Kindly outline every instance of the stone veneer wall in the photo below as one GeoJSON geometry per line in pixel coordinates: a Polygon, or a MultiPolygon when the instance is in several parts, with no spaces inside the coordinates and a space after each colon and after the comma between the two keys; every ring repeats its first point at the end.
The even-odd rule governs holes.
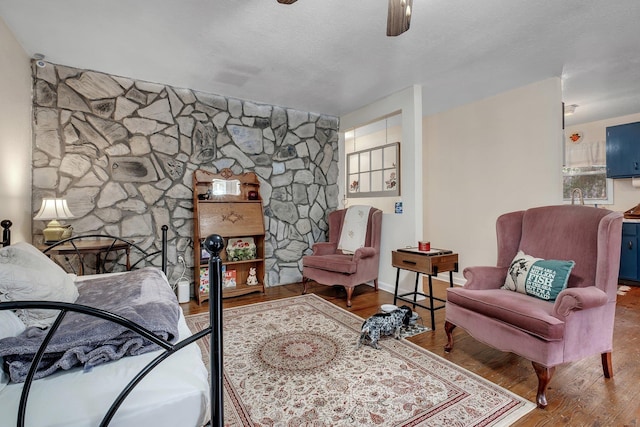
{"type": "MultiPolygon", "coordinates": [[[[162,224],[169,225],[169,276],[172,284],[180,275],[183,267],[177,266],[177,255],[184,255],[188,265],[187,277],[193,278],[192,171],[200,168],[215,172],[228,167],[235,173],[254,171],[259,178],[264,205],[267,286],[301,281],[301,257],[310,251],[310,244],[325,238],[327,227],[325,216],[338,206],[338,118],[263,104],[47,63],[45,68],[34,67],[33,213],[37,212],[43,197],[65,197],[77,218],[65,221],[73,226],[75,234],[102,232],[133,240],[146,248],[159,243],[162,224]]],[[[43,221],[33,221],[34,243],[42,240],[43,221]]]]}

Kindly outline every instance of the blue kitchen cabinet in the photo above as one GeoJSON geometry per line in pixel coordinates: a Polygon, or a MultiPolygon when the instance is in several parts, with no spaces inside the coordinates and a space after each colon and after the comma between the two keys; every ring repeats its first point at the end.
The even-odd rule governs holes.
{"type": "Polygon", "coordinates": [[[607,178],[627,178],[640,176],[640,122],[635,122],[606,128],[606,152],[607,178]]]}
{"type": "Polygon", "coordinates": [[[624,222],[622,230],[622,238],[620,264],[619,279],[627,280],[640,281],[640,273],[638,270],[638,237],[640,234],[640,223],[630,222],[624,222]]]}

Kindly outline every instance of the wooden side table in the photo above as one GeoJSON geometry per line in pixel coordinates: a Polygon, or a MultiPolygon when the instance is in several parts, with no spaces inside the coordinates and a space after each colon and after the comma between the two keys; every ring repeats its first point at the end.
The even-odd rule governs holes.
{"type": "Polygon", "coordinates": [[[429,251],[420,251],[416,248],[403,248],[392,252],[392,265],[397,268],[394,296],[394,305],[399,300],[411,303],[414,309],[417,305],[430,311],[431,321],[431,330],[435,330],[435,311],[444,308],[444,304],[436,306],[433,302],[438,301],[444,303],[447,301],[433,296],[432,277],[441,272],[449,272],[449,278],[450,286],[453,287],[453,272],[458,272],[458,254],[450,250],[437,249],[433,249],[429,251]],[[400,270],[406,270],[416,272],[416,277],[414,291],[398,295],[399,280],[400,270]],[[429,293],[425,294],[418,291],[418,287],[420,274],[424,274],[428,276],[429,293]],[[417,302],[417,295],[419,295],[429,299],[429,305],[424,305],[417,302]]]}
{"type": "Polygon", "coordinates": [[[106,259],[110,252],[116,252],[122,250],[126,251],[126,267],[127,271],[131,269],[130,262],[130,253],[131,245],[125,241],[110,239],[88,239],[84,240],[77,240],[72,243],[66,243],[56,246],[40,246],[39,249],[49,256],[54,255],[60,255],[64,256],[73,255],[77,255],[80,259],[78,275],[84,275],[84,257],[88,254],[94,255],[96,259],[95,272],[97,274],[104,270],[106,259]],[[101,257],[104,253],[104,259],[101,257]]]}

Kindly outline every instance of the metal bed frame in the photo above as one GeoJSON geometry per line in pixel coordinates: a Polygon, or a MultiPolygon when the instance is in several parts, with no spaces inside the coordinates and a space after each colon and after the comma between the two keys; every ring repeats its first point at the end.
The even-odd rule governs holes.
{"type": "MultiPolygon", "coordinates": [[[[111,252],[115,253],[119,242],[127,244],[129,248],[133,248],[142,255],[139,259],[129,266],[129,270],[134,269],[143,262],[151,260],[156,255],[161,254],[161,269],[166,275],[167,271],[166,234],[169,226],[162,225],[162,248],[153,252],[148,252],[132,241],[115,236],[100,234],[95,234],[74,236],[51,244],[41,252],[48,255],[53,253],[52,249],[65,244],[70,245],[73,249],[74,253],[78,258],[78,262],[82,265],[82,269],[86,268],[82,256],[82,250],[78,246],[76,242],[81,240],[90,239],[98,239],[111,240],[111,242],[104,252],[106,257],[100,264],[100,257],[96,261],[96,268],[97,272],[101,266],[104,273],[113,271],[106,271],[106,266],[107,258],[111,252]]],[[[66,260],[69,267],[73,273],[79,274],[75,267],[70,261],[67,255],[60,255],[66,260]]],[[[111,266],[112,270],[116,264],[111,266]]]]}
{"type": "MultiPolygon", "coordinates": [[[[145,366],[120,393],[111,405],[100,424],[101,427],[108,426],[116,412],[129,394],[156,366],[181,349],[206,336],[210,336],[210,365],[211,369],[210,396],[211,420],[209,425],[219,427],[223,426],[223,392],[222,327],[221,275],[222,263],[219,255],[224,247],[224,241],[220,235],[210,235],[205,240],[204,246],[211,254],[209,263],[210,287],[211,297],[209,303],[210,326],[175,344],[169,342],[156,336],[149,330],[123,317],[101,309],[78,304],[44,301],[32,301],[0,302],[0,310],[33,309],[54,309],[60,311],[35,355],[24,383],[18,408],[17,427],[25,427],[26,408],[36,369],[45,353],[48,344],[58,329],[66,314],[70,311],[81,313],[117,323],[138,334],[161,347],[164,351],[145,366]]],[[[79,238],[96,237],[114,238],[114,245],[117,240],[125,241],[144,253],[143,260],[162,252],[162,271],[166,273],[167,262],[166,253],[168,227],[165,224],[162,228],[162,249],[148,254],[134,243],[112,236],[97,235],[83,236],[76,236],[59,243],[72,241],[79,238]]],[[[11,241],[11,221],[3,220],[0,225],[3,228],[1,246],[9,246],[11,241]]]]}

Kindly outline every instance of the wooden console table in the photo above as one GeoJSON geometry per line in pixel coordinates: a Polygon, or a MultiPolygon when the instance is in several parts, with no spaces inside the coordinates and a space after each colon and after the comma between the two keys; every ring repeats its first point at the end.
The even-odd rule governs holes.
{"type": "Polygon", "coordinates": [[[394,305],[399,300],[411,303],[414,309],[417,305],[430,311],[431,321],[431,330],[435,330],[435,311],[444,308],[444,304],[434,306],[435,300],[444,303],[447,301],[433,296],[432,277],[441,272],[449,272],[449,278],[450,286],[453,287],[453,272],[458,272],[458,254],[449,250],[437,249],[433,249],[429,251],[420,251],[416,248],[403,248],[392,252],[392,265],[397,268],[394,296],[394,305]],[[416,277],[414,291],[398,295],[400,269],[416,272],[416,277]],[[418,287],[420,274],[424,274],[428,276],[429,293],[427,294],[418,291],[418,287]],[[417,302],[417,295],[419,295],[429,299],[429,305],[424,305],[417,302]]]}
{"type": "Polygon", "coordinates": [[[77,255],[80,259],[78,275],[84,275],[84,256],[88,254],[94,255],[96,259],[95,270],[96,274],[100,273],[102,267],[103,273],[107,256],[111,252],[116,252],[122,250],[126,251],[126,268],[128,272],[131,268],[130,263],[130,253],[131,245],[125,241],[110,239],[88,239],[86,240],[78,240],[73,243],[65,243],[52,247],[44,245],[39,247],[47,256],[56,255],[60,255],[64,256],[73,255],[77,255]],[[104,253],[104,259],[101,258],[104,253]]]}

